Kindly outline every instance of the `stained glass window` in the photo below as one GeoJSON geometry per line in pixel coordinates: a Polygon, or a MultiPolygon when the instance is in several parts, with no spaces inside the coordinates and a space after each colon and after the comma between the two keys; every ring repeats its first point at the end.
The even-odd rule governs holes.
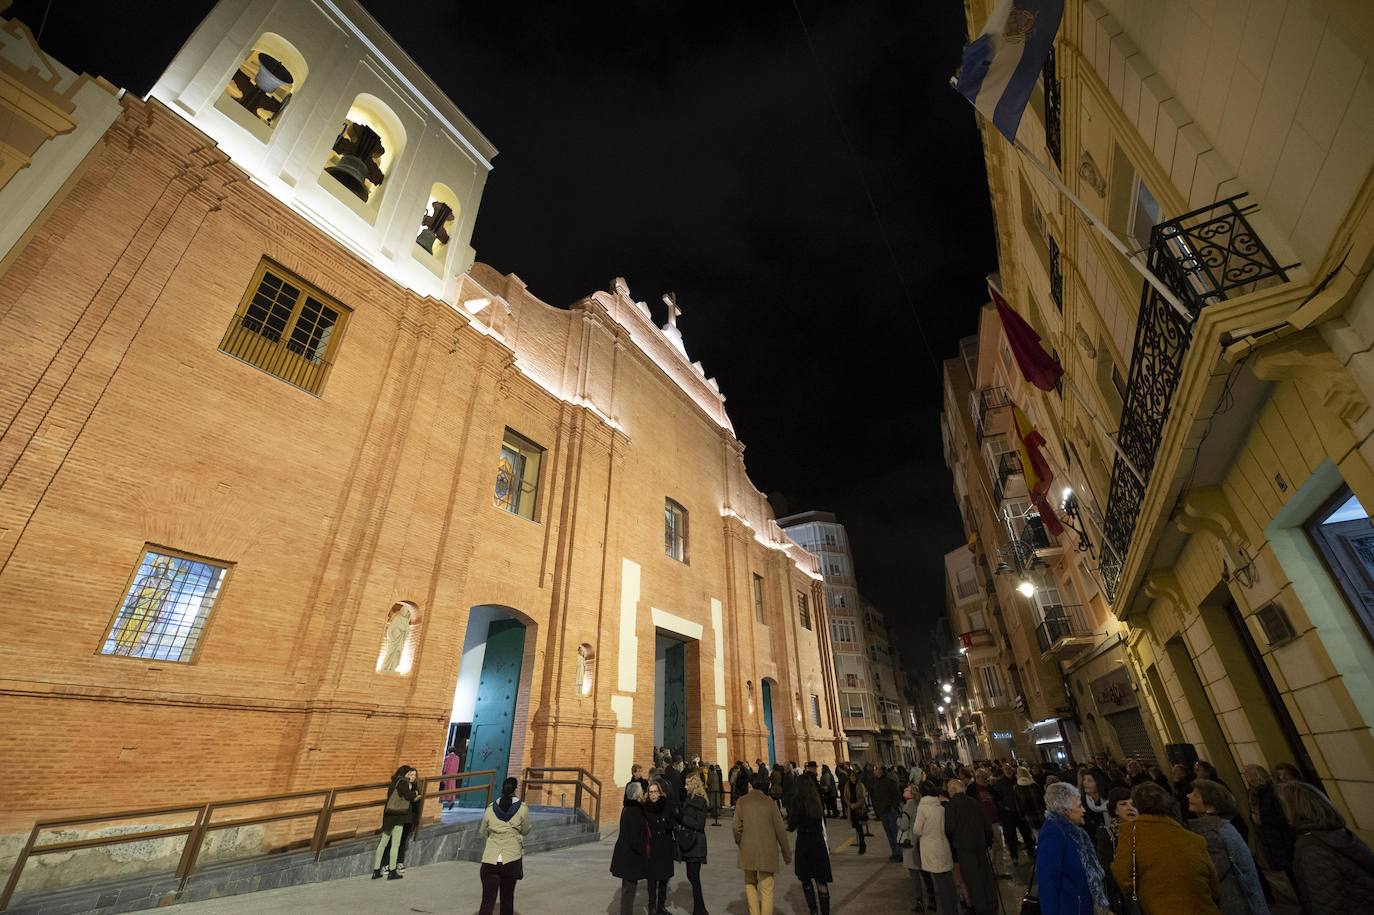
{"type": "Polygon", "coordinates": [[[535,515],[540,468],[544,450],[511,430],[506,428],[498,459],[498,465],[494,489],[494,502],[497,507],[517,515],[533,520],[535,515]]]}
{"type": "Polygon", "coordinates": [[[210,613],[218,596],[228,567],[211,561],[146,548],[138,569],[101,649],[102,654],[184,662],[192,660],[210,613]]]}

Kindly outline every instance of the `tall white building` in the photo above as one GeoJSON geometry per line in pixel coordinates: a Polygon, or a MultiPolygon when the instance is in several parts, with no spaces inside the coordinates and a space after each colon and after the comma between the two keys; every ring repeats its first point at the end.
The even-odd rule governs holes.
{"type": "Polygon", "coordinates": [[[836,679],[850,759],[859,762],[869,761],[890,764],[913,761],[915,745],[907,720],[903,672],[888,635],[887,626],[880,611],[860,595],[846,529],[831,512],[812,511],[781,518],[778,523],[795,542],[819,556],[830,620],[836,679]]]}

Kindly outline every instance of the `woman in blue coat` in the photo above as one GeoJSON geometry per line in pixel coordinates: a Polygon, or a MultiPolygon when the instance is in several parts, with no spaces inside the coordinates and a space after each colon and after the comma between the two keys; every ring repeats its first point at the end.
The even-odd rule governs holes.
{"type": "Polygon", "coordinates": [[[1079,790],[1071,784],[1060,782],[1046,786],[1044,799],[1046,812],[1044,824],[1040,831],[1036,862],[1036,875],[1041,911],[1045,915],[1093,915],[1095,908],[1107,909],[1108,902],[1104,886],[1104,873],[1091,839],[1082,827],[1084,813],[1079,790]]]}

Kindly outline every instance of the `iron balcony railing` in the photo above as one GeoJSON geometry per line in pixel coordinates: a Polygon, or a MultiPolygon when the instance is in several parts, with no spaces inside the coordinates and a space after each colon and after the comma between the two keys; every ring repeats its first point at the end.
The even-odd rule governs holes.
{"type": "Polygon", "coordinates": [[[997,463],[997,482],[999,489],[1004,489],[1009,478],[1014,475],[1021,475],[1023,471],[1020,455],[1015,452],[1004,452],[999,457],[997,463]]]}
{"type": "Polygon", "coordinates": [[[1053,236],[1045,235],[1048,249],[1048,267],[1051,297],[1058,311],[1062,314],[1064,307],[1063,278],[1060,249],[1057,242],[1053,236]]]}
{"type": "Polygon", "coordinates": [[[1182,318],[1150,284],[1144,284],[1119,435],[1119,446],[1139,471],[1144,482],[1139,481],[1118,455],[1114,460],[1103,534],[1105,548],[1100,567],[1108,599],[1114,602],[1172,403],[1198,314],[1211,304],[1289,280],[1287,272],[1297,265],[1280,266],[1245,217],[1256,208],[1241,204],[1244,193],[1153,226],[1147,259],[1148,267],[1191,309],[1192,321],[1182,318]]]}
{"type": "Polygon", "coordinates": [[[1052,46],[1042,71],[1045,108],[1045,122],[1046,146],[1055,164],[1062,169],[1062,148],[1061,107],[1062,103],[1060,85],[1057,78],[1055,53],[1052,46]]]}
{"type": "Polygon", "coordinates": [[[1036,628],[1037,640],[1042,654],[1049,652],[1056,643],[1065,638],[1090,636],[1093,630],[1087,624],[1081,605],[1053,605],[1044,608],[1044,618],[1036,628]]]}
{"type": "Polygon", "coordinates": [[[284,338],[270,326],[248,314],[237,317],[227,330],[220,347],[222,351],[281,379],[311,394],[319,395],[330,364],[325,355],[327,347],[323,345],[312,346],[293,337],[284,338]]]}
{"type": "Polygon", "coordinates": [[[1051,538],[1041,518],[1037,515],[1029,515],[1025,520],[1020,530],[1020,540],[1034,550],[1048,549],[1057,546],[1056,542],[1051,538]]]}
{"type": "Polygon", "coordinates": [[[990,387],[971,392],[970,398],[977,443],[981,445],[985,436],[989,415],[994,411],[1012,406],[1011,399],[1006,389],[1002,387],[990,387]]]}

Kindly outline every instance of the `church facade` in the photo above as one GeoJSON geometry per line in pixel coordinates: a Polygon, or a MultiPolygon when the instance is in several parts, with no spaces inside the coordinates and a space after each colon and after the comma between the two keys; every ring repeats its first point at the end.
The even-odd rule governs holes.
{"type": "MultiPolygon", "coordinates": [[[[20,168],[0,192],[53,183],[36,212],[0,215],[0,366],[0,609],[8,636],[0,646],[1,769],[83,775],[13,781],[0,790],[0,833],[13,837],[47,817],[284,792],[383,780],[402,762],[434,775],[449,745],[461,744],[469,769],[582,766],[602,781],[605,807],[613,817],[631,766],[664,745],[728,766],[737,758],[835,762],[843,750],[821,578],[815,557],[785,536],[749,476],[719,388],[687,354],[672,297],[662,327],[622,278],[563,309],[539,301],[519,278],[475,262],[470,233],[495,149],[360,7],[224,0],[190,39],[146,100],[106,92],[110,121],[62,177],[20,168]]],[[[61,70],[34,46],[22,52],[61,70]]]]}

